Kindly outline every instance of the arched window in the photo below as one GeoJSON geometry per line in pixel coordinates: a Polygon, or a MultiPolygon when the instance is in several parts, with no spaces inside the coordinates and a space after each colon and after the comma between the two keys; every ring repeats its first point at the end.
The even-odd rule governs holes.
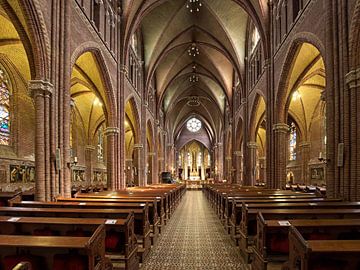
{"type": "Polygon", "coordinates": [[[134,33],[131,38],[131,46],[133,50],[136,55],[139,53],[137,53],[138,47],[138,40],[137,35],[138,34],[134,33]]]}
{"type": "Polygon", "coordinates": [[[104,159],[104,150],[103,133],[103,127],[100,127],[97,132],[97,157],[98,161],[103,161],[104,159]]]}
{"type": "Polygon", "coordinates": [[[0,66],[0,145],[10,145],[10,94],[9,83],[7,75],[5,71],[0,66]]]}
{"type": "Polygon", "coordinates": [[[292,160],[296,160],[296,154],[297,136],[297,132],[296,127],[294,122],[292,122],[290,126],[290,130],[289,145],[289,159],[292,160]]]}
{"type": "Polygon", "coordinates": [[[260,35],[256,27],[254,27],[252,32],[251,39],[251,51],[250,49],[251,55],[254,51],[254,50],[256,47],[260,39],[260,35]]]}

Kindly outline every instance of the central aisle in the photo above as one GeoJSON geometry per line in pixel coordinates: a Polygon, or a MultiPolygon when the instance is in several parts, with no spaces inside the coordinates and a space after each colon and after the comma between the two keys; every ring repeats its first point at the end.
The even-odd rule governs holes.
{"type": "Polygon", "coordinates": [[[201,191],[187,191],[182,201],[171,218],[160,238],[146,260],[141,269],[143,270],[180,269],[192,270],[193,269],[230,269],[246,269],[242,263],[238,249],[226,233],[220,221],[217,217],[204,196],[201,191]]]}

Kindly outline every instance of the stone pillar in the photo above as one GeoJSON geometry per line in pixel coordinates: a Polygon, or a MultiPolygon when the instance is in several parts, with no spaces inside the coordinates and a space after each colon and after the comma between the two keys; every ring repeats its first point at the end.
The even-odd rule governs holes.
{"type": "Polygon", "coordinates": [[[231,172],[232,166],[232,160],[231,156],[226,156],[225,159],[226,164],[225,165],[226,170],[225,173],[225,177],[227,181],[227,183],[232,183],[232,170],[231,172]]]}
{"type": "Polygon", "coordinates": [[[115,146],[115,142],[117,141],[119,132],[120,132],[120,129],[116,127],[108,127],[104,130],[104,134],[107,138],[106,142],[107,148],[107,186],[109,190],[113,190],[124,189],[125,187],[125,180],[123,179],[117,179],[116,169],[115,146]]]}
{"type": "Polygon", "coordinates": [[[87,145],[85,148],[85,167],[86,165],[85,174],[85,178],[86,182],[90,184],[93,178],[93,169],[94,163],[93,165],[94,152],[96,152],[96,147],[92,145],[87,145]]]}
{"type": "Polygon", "coordinates": [[[265,183],[267,182],[266,173],[266,157],[259,157],[259,179],[261,183],[265,183]]]}
{"type": "Polygon", "coordinates": [[[142,144],[135,144],[133,149],[134,153],[134,164],[136,175],[134,175],[134,184],[140,186],[144,186],[145,184],[145,180],[140,172],[142,170],[141,165],[141,160],[143,149],[144,148],[142,144]]]}
{"type": "Polygon", "coordinates": [[[244,184],[252,186],[256,183],[256,173],[257,159],[256,161],[257,147],[258,147],[256,142],[253,142],[251,141],[247,143],[248,151],[248,156],[249,160],[247,168],[249,171],[246,175],[250,178],[245,180],[247,182],[244,184]]]}
{"type": "Polygon", "coordinates": [[[306,141],[299,144],[299,150],[301,154],[301,182],[305,183],[306,185],[310,184],[309,174],[308,165],[310,158],[310,146],[311,146],[310,142],[309,142],[306,141]]]}
{"type": "MultiPolygon", "coordinates": [[[[116,172],[117,178],[120,184],[120,189],[126,189],[126,179],[125,174],[126,170],[125,163],[126,156],[125,154],[126,150],[125,141],[125,130],[124,126],[125,118],[125,101],[124,97],[125,87],[125,81],[128,80],[128,67],[125,65],[120,65],[120,72],[118,75],[119,92],[118,99],[118,119],[120,124],[119,137],[118,135],[116,154],[116,166],[117,164],[116,172]]],[[[123,37],[120,35],[119,40],[123,37]]],[[[121,49],[119,45],[119,52],[121,49]]],[[[121,28],[122,32],[124,30],[121,28]]]]}
{"type": "Polygon", "coordinates": [[[39,80],[34,80],[29,82],[29,89],[34,100],[35,104],[36,129],[35,148],[35,167],[36,171],[35,194],[35,199],[41,201],[47,201],[51,200],[51,190],[55,188],[52,187],[51,174],[51,166],[50,125],[51,114],[49,105],[50,101],[49,100],[52,94],[53,89],[53,85],[47,81],[39,80]]]}
{"type": "Polygon", "coordinates": [[[288,140],[289,126],[284,123],[273,124],[273,128],[275,139],[274,137],[275,143],[275,164],[274,162],[275,169],[275,173],[274,182],[270,188],[281,188],[285,186],[286,182],[286,169],[288,158],[287,154],[288,152],[287,148],[288,146],[288,140]]]}
{"type": "Polygon", "coordinates": [[[125,172],[126,182],[126,186],[128,185],[132,185],[134,183],[133,166],[133,159],[126,159],[125,162],[125,172]]]}
{"type": "Polygon", "coordinates": [[[147,166],[147,184],[155,184],[154,179],[155,181],[155,175],[157,174],[154,175],[155,170],[154,169],[154,161],[155,153],[153,152],[148,152],[147,155],[147,160],[148,162],[146,168],[147,166]]]}
{"type": "Polygon", "coordinates": [[[217,154],[218,154],[216,158],[217,158],[218,176],[218,180],[221,181],[223,180],[223,172],[224,174],[223,167],[223,144],[219,142],[218,144],[217,142],[217,154]]]}
{"type": "Polygon", "coordinates": [[[160,181],[161,174],[164,170],[164,158],[162,157],[158,157],[158,173],[157,177],[159,178],[159,183],[160,181]]]}
{"type": "Polygon", "coordinates": [[[243,185],[242,184],[243,180],[242,174],[243,176],[242,166],[243,168],[242,164],[243,160],[243,156],[241,151],[236,151],[234,152],[235,164],[235,176],[234,183],[243,185]]]}

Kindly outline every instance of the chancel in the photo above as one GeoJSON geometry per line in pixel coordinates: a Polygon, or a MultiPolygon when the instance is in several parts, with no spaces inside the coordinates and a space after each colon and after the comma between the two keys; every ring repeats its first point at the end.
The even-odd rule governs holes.
{"type": "Polygon", "coordinates": [[[360,0],[31,0],[0,0],[0,270],[59,270],[162,269],[355,270],[360,270],[360,73],[360,0]]]}

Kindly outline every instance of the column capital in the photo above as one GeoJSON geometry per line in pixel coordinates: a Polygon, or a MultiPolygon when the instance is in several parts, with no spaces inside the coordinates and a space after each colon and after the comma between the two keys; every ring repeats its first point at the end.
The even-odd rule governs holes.
{"type": "Polygon", "coordinates": [[[258,147],[257,143],[252,141],[250,141],[247,143],[247,147],[251,149],[257,149],[258,147]]]}
{"type": "Polygon", "coordinates": [[[221,142],[218,142],[216,145],[219,147],[223,145],[221,142]]]}
{"type": "Polygon", "coordinates": [[[133,162],[133,159],[125,159],[125,162],[133,162]]]}
{"type": "Polygon", "coordinates": [[[345,78],[347,86],[348,84],[351,90],[355,88],[360,87],[360,68],[353,70],[346,74],[345,78]]]}
{"type": "Polygon", "coordinates": [[[305,141],[299,143],[299,147],[308,148],[311,146],[311,142],[305,141]]]}
{"type": "Polygon", "coordinates": [[[171,147],[171,148],[175,147],[174,144],[167,144],[167,147],[171,147]]]}
{"type": "Polygon", "coordinates": [[[227,156],[226,155],[225,160],[232,160],[232,157],[231,156],[227,156]]]}
{"type": "Polygon", "coordinates": [[[155,156],[155,152],[148,152],[147,155],[150,156],[155,156]]]}
{"type": "Polygon", "coordinates": [[[128,75],[128,66],[126,65],[120,65],[120,72],[126,75],[128,75]]]}
{"type": "Polygon", "coordinates": [[[242,152],[240,151],[234,151],[234,153],[233,154],[238,157],[241,157],[242,156],[242,152]]]}
{"type": "Polygon", "coordinates": [[[53,86],[49,81],[41,80],[30,80],[28,84],[28,87],[30,91],[32,97],[34,97],[38,95],[48,96],[52,94],[53,90],[53,86]]]}
{"type": "Polygon", "coordinates": [[[164,158],[163,157],[159,157],[158,160],[159,161],[164,161],[164,158]]]}
{"type": "Polygon", "coordinates": [[[89,151],[93,151],[97,148],[95,146],[91,145],[86,145],[85,148],[85,150],[89,151]]]}
{"type": "Polygon", "coordinates": [[[289,131],[289,126],[287,124],[283,123],[278,123],[273,125],[273,129],[275,132],[279,132],[288,133],[289,131]]]}
{"type": "Polygon", "coordinates": [[[143,144],[134,144],[133,148],[136,149],[143,149],[144,148],[143,144]]]}
{"type": "Polygon", "coordinates": [[[118,134],[120,133],[120,129],[116,127],[108,127],[104,130],[103,134],[107,136],[118,134]]]}

